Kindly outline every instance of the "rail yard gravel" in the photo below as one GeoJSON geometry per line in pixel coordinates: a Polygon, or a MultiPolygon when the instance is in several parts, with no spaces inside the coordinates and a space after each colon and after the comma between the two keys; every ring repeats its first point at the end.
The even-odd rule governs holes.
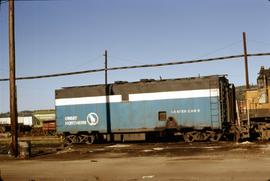
{"type": "Polygon", "coordinates": [[[12,158],[2,153],[0,155],[0,167],[2,180],[7,181],[47,181],[51,180],[55,181],[94,181],[98,180],[107,181],[118,181],[160,180],[181,181],[185,180],[189,181],[210,180],[262,180],[266,181],[270,179],[270,143],[253,143],[247,142],[239,143],[229,142],[207,143],[194,143],[190,144],[182,143],[133,143],[97,145],[76,145],[64,148],[53,145],[47,145],[44,147],[37,145],[33,147],[35,154],[28,160],[21,160],[12,158]]]}

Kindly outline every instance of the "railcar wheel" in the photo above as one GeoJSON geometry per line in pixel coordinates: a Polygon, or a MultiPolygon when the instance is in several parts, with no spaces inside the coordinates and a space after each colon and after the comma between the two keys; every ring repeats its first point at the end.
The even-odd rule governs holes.
{"type": "Polygon", "coordinates": [[[215,142],[219,141],[222,135],[221,133],[215,133],[211,135],[210,140],[211,142],[215,142]]]}
{"type": "Polygon", "coordinates": [[[86,143],[87,139],[88,139],[88,135],[79,135],[78,138],[78,143],[82,143],[80,144],[86,143]]]}
{"type": "Polygon", "coordinates": [[[69,135],[65,137],[64,140],[64,144],[68,146],[73,145],[71,144],[77,143],[77,139],[76,135],[69,135]]]}
{"type": "Polygon", "coordinates": [[[192,132],[188,132],[186,133],[185,133],[183,137],[185,141],[185,142],[190,143],[196,140],[196,133],[192,132]]]}
{"type": "Polygon", "coordinates": [[[89,135],[87,138],[86,142],[84,143],[89,144],[93,144],[95,140],[95,136],[93,135],[89,135]]]}
{"type": "Polygon", "coordinates": [[[198,132],[197,139],[199,141],[203,141],[207,140],[210,136],[211,135],[206,132],[200,132],[199,134],[198,132]]]}

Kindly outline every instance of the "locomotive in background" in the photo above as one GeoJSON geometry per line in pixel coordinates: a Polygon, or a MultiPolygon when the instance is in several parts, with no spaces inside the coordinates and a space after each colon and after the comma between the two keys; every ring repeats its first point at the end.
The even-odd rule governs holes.
{"type": "Polygon", "coordinates": [[[250,137],[251,139],[268,140],[270,139],[270,68],[268,69],[261,67],[259,74],[257,78],[257,86],[253,86],[252,88],[244,90],[242,98],[238,99],[239,115],[240,119],[242,128],[245,128],[246,137],[250,137]]]}

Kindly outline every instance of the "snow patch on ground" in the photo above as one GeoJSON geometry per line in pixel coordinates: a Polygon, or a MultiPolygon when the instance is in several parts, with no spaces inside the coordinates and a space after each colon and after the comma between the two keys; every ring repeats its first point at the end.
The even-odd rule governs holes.
{"type": "Polygon", "coordinates": [[[120,144],[114,144],[116,145],[106,146],[109,148],[120,148],[129,147],[132,145],[120,144]]]}
{"type": "Polygon", "coordinates": [[[154,150],[143,150],[143,152],[152,152],[154,150]]]}
{"type": "Polygon", "coordinates": [[[57,152],[56,154],[60,154],[73,152],[75,150],[73,149],[69,147],[70,148],[67,148],[63,150],[57,152]]]}
{"type": "Polygon", "coordinates": [[[153,148],[153,150],[157,151],[161,151],[165,149],[161,147],[155,147],[157,148],[153,148]]]}
{"type": "Polygon", "coordinates": [[[155,177],[154,175],[150,175],[146,176],[142,176],[142,179],[151,179],[155,177]]]}
{"type": "Polygon", "coordinates": [[[246,141],[245,142],[241,142],[240,144],[245,145],[250,144],[254,144],[252,142],[246,141]]]}

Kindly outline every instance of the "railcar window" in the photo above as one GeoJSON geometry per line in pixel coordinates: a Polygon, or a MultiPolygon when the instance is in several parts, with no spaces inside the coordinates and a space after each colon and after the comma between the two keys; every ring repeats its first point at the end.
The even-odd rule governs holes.
{"type": "Polygon", "coordinates": [[[166,121],[167,118],[166,111],[161,111],[158,113],[158,117],[159,121],[166,121]]]}

